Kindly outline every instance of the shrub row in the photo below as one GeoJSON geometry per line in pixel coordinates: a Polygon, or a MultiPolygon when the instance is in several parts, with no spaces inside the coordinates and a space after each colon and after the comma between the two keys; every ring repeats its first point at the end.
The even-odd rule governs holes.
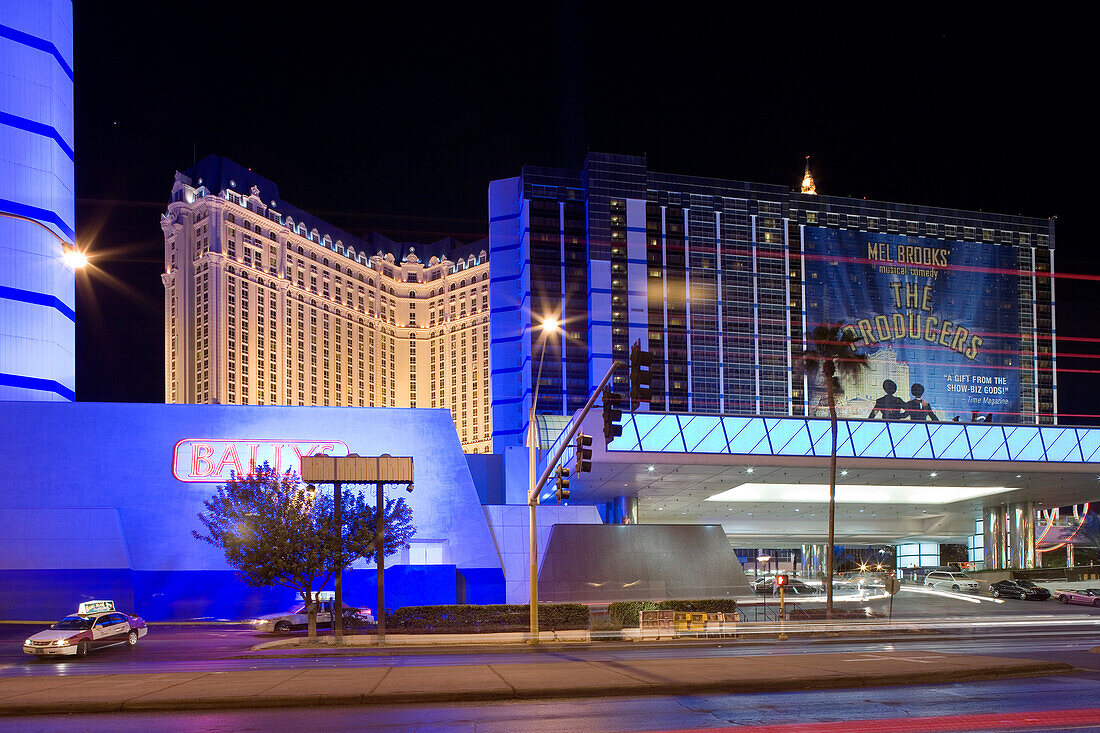
{"type": "Polygon", "coordinates": [[[631,628],[639,626],[640,620],[640,612],[644,610],[669,610],[685,612],[691,612],[732,613],[736,611],[736,600],[728,598],[720,599],[700,599],[670,600],[658,602],[650,601],[631,601],[610,603],[608,607],[608,617],[622,628],[631,628]]]}
{"type": "MultiPolygon", "coordinates": [[[[524,631],[529,629],[530,607],[526,604],[493,605],[446,605],[401,607],[388,616],[389,628],[413,631],[448,631],[479,632],[524,631]]],[[[589,622],[589,609],[585,604],[539,604],[539,627],[541,631],[576,629],[587,629],[589,622]]]]}

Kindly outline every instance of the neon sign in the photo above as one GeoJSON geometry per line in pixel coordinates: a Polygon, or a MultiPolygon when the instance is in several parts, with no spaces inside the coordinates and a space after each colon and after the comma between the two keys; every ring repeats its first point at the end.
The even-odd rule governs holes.
{"type": "Polygon", "coordinates": [[[247,475],[253,467],[267,461],[278,473],[290,469],[300,473],[302,457],[313,455],[345,456],[350,453],[345,443],[338,441],[299,441],[268,439],[246,439],[230,440],[208,439],[183,439],[176,444],[173,451],[172,471],[176,479],[187,482],[223,483],[233,475],[247,475]]]}

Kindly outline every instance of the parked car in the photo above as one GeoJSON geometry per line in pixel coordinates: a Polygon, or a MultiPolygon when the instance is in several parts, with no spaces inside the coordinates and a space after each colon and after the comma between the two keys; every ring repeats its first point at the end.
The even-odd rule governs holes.
{"type": "MultiPolygon", "coordinates": [[[[299,603],[289,611],[264,615],[249,621],[254,630],[264,632],[280,634],[287,634],[294,631],[308,628],[308,614],[304,603],[299,603]]],[[[328,628],[332,626],[333,611],[335,604],[334,600],[326,598],[318,601],[317,620],[317,628],[328,628]]],[[[355,617],[355,619],[364,623],[374,623],[375,620],[369,608],[364,609],[344,604],[343,609],[344,618],[355,617]]]]}
{"type": "Polygon", "coordinates": [[[932,571],[925,576],[924,586],[941,590],[948,590],[958,592],[977,592],[980,584],[974,579],[962,572],[932,571]]]}
{"type": "Polygon", "coordinates": [[[1024,580],[1004,580],[990,584],[990,591],[994,598],[1008,597],[1017,598],[1021,600],[1034,600],[1045,601],[1051,597],[1050,592],[1030,581],[1024,580]]]}
{"type": "Polygon", "coordinates": [[[1058,601],[1063,604],[1073,603],[1100,607],[1100,588],[1090,588],[1088,589],[1077,589],[1055,590],[1054,594],[1058,601]]]}
{"type": "Polygon", "coordinates": [[[23,645],[23,652],[37,657],[54,656],[86,656],[90,651],[123,644],[132,649],[147,633],[148,629],[145,621],[140,617],[116,611],[113,601],[91,601],[80,604],[76,614],[65,617],[50,627],[26,639],[23,645]]]}
{"type": "MultiPolygon", "coordinates": [[[[788,577],[787,585],[785,592],[787,596],[798,595],[819,595],[823,593],[823,589],[817,586],[807,584],[799,579],[788,577]]],[[[778,591],[775,587],[774,582],[774,578],[760,578],[752,583],[753,591],[758,594],[778,595],[778,591]]]]}

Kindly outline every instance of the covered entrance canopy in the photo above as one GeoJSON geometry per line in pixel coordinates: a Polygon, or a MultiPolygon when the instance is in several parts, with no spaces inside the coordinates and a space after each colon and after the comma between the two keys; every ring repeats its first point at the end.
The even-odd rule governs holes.
{"type": "MultiPolygon", "coordinates": [[[[627,500],[638,522],[720,524],[736,544],[821,542],[827,535],[828,474],[831,438],[829,420],[808,418],[641,413],[623,416],[623,436],[604,446],[601,415],[595,410],[585,422],[584,432],[595,436],[592,473],[572,476],[572,503],[603,504],[627,500]]],[[[1039,510],[1100,499],[1100,429],[1083,427],[858,420],[840,420],[838,428],[837,541],[849,543],[896,543],[908,541],[958,541],[975,533],[975,523],[988,507],[1029,505],[1039,510]]],[[[573,469],[573,450],[567,447],[561,462],[573,469]]]]}

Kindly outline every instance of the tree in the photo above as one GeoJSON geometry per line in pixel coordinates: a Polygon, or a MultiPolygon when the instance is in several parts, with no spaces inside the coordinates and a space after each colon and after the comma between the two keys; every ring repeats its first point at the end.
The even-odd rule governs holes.
{"type": "MultiPolygon", "coordinates": [[[[357,559],[374,555],[376,534],[375,507],[368,505],[362,492],[343,490],[342,495],[342,544],[335,533],[335,502],[331,495],[306,490],[293,470],[280,474],[266,462],[244,477],[233,476],[226,484],[218,486],[213,496],[204,502],[205,511],[197,515],[206,529],[205,535],[193,529],[193,536],[223,550],[228,564],[242,572],[246,584],[255,587],[279,585],[298,591],[307,607],[309,636],[315,638],[317,608],[315,592],[331,580],[336,568],[346,568],[357,559]]],[[[384,509],[385,536],[384,555],[391,555],[406,545],[414,533],[411,509],[403,498],[386,500],[384,509]]]]}
{"type": "Polygon", "coordinates": [[[835,325],[818,325],[807,337],[808,348],[801,354],[801,371],[816,383],[819,374],[825,384],[831,427],[831,454],[829,480],[828,539],[830,550],[827,554],[826,617],[831,617],[833,608],[833,592],[835,540],[835,496],[838,422],[836,408],[836,397],[843,394],[843,383],[859,375],[867,366],[866,357],[856,352],[853,345],[857,339],[854,332],[835,325]]]}

